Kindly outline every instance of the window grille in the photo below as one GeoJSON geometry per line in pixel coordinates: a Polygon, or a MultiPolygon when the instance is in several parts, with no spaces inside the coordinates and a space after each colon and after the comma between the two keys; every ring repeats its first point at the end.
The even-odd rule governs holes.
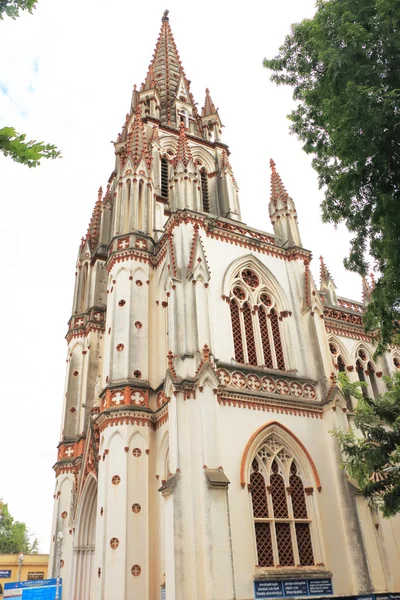
{"type": "Polygon", "coordinates": [[[203,170],[202,169],[200,173],[201,181],[202,203],[202,208],[204,212],[210,213],[210,202],[209,197],[208,178],[207,173],[203,170]]]}
{"type": "Polygon", "coordinates": [[[276,525],[276,531],[279,561],[279,566],[294,566],[294,560],[292,544],[292,538],[290,528],[290,523],[286,523],[278,522],[276,525]]]}
{"type": "Polygon", "coordinates": [[[311,530],[312,523],[308,515],[303,479],[292,454],[275,436],[271,435],[262,445],[252,463],[252,472],[250,476],[251,499],[255,530],[255,535],[257,554],[257,565],[261,567],[284,566],[310,566],[315,564],[312,545],[311,530]]]}
{"type": "Polygon", "coordinates": [[[161,161],[161,193],[162,197],[167,198],[169,197],[169,189],[168,162],[166,158],[162,158],[161,161]]]}
{"type": "Polygon", "coordinates": [[[244,363],[244,356],[242,338],[241,330],[239,309],[238,305],[236,301],[232,301],[230,305],[231,314],[231,318],[233,333],[234,342],[235,358],[239,363],[244,363]]]}
{"type": "Polygon", "coordinates": [[[256,541],[257,545],[258,561],[258,566],[265,567],[269,567],[274,566],[274,560],[273,556],[271,536],[270,523],[262,522],[256,522],[255,527],[256,541]]]}
{"type": "Polygon", "coordinates": [[[267,316],[264,308],[260,306],[258,313],[259,322],[261,337],[262,344],[264,357],[264,362],[265,366],[272,369],[273,365],[269,335],[268,331],[268,327],[267,316]]]}
{"type": "Polygon", "coordinates": [[[257,358],[252,320],[252,316],[251,309],[247,301],[244,305],[244,309],[243,313],[244,317],[244,321],[246,340],[247,349],[248,363],[252,365],[257,365],[257,358]]]}
{"type": "Polygon", "coordinates": [[[298,563],[302,566],[306,566],[313,565],[314,561],[311,538],[310,531],[310,527],[309,523],[295,523],[296,536],[300,562],[298,563]]]}
{"type": "Polygon", "coordinates": [[[238,272],[235,277],[234,284],[231,290],[231,313],[235,355],[235,361],[256,366],[261,365],[271,369],[285,370],[285,361],[281,337],[280,325],[278,315],[274,307],[274,299],[267,293],[261,289],[261,294],[259,290],[262,284],[260,277],[251,269],[245,268],[238,272]]]}
{"type": "Polygon", "coordinates": [[[275,310],[271,310],[271,321],[272,333],[274,342],[276,358],[279,371],[280,370],[285,370],[285,365],[281,340],[280,334],[279,321],[275,310]]]}

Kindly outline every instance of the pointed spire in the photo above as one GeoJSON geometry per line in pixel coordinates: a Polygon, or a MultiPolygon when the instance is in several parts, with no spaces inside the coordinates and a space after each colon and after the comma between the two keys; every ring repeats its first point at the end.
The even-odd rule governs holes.
{"type": "Polygon", "coordinates": [[[293,201],[288,194],[279,175],[276,170],[276,165],[272,158],[270,159],[271,175],[271,186],[270,209],[270,215],[271,213],[271,203],[276,211],[277,210],[288,207],[295,211],[295,209],[293,201]]]}
{"type": "Polygon", "coordinates": [[[199,118],[192,94],[190,92],[190,83],[187,78],[183,68],[169,22],[168,11],[165,11],[162,21],[161,29],[156,44],[155,50],[142,89],[147,89],[148,85],[155,85],[159,96],[161,105],[160,118],[162,125],[177,126],[176,116],[176,112],[173,108],[173,102],[177,95],[179,85],[182,79],[188,92],[188,103],[192,105],[194,131],[197,135],[201,135],[201,130],[198,121],[199,118]]]}
{"type": "Polygon", "coordinates": [[[297,214],[294,202],[287,192],[279,175],[276,170],[276,166],[274,161],[270,158],[271,176],[271,192],[269,206],[269,214],[274,228],[274,232],[277,238],[283,245],[294,246],[302,246],[297,221],[297,214]]]}
{"type": "Polygon", "coordinates": [[[92,251],[96,247],[99,240],[100,232],[100,227],[102,207],[103,190],[101,186],[98,191],[98,198],[95,205],[85,238],[88,242],[92,251]]]}
{"type": "Polygon", "coordinates": [[[232,167],[230,163],[229,156],[226,150],[224,149],[223,148],[221,159],[221,164],[220,168],[222,172],[226,173],[228,172],[230,173],[235,184],[237,187],[237,183],[235,177],[234,178],[232,167]]]}
{"type": "Polygon", "coordinates": [[[141,106],[139,103],[136,108],[135,118],[130,131],[127,136],[127,144],[125,149],[121,156],[122,164],[125,164],[129,155],[132,159],[134,166],[138,165],[138,164],[143,157],[148,167],[151,167],[152,158],[149,152],[147,137],[145,131],[144,124],[141,118],[141,106]]]}
{"type": "Polygon", "coordinates": [[[145,81],[142,85],[141,87],[142,91],[144,90],[148,90],[156,88],[156,82],[154,72],[154,66],[155,65],[151,64],[148,71],[145,81]]]}
{"type": "Polygon", "coordinates": [[[371,298],[372,289],[368,282],[366,277],[364,276],[362,279],[362,297],[364,305],[368,304],[370,302],[371,298]]]}
{"type": "Polygon", "coordinates": [[[208,88],[206,88],[206,93],[204,106],[202,109],[202,116],[208,116],[216,113],[217,112],[214,104],[211,98],[210,93],[208,88]]]}
{"type": "Polygon", "coordinates": [[[188,164],[192,159],[192,155],[185,132],[185,127],[183,122],[181,122],[180,127],[177,152],[174,161],[174,166],[176,167],[180,161],[183,163],[186,168],[188,164]]]}
{"type": "Polygon", "coordinates": [[[151,139],[152,140],[150,140],[152,144],[159,144],[160,141],[159,136],[159,131],[158,127],[154,126],[152,128],[151,139]]]}
{"type": "Polygon", "coordinates": [[[322,256],[319,257],[320,261],[320,286],[324,285],[322,284],[331,282],[334,284],[333,278],[332,277],[327,267],[324,262],[324,260],[322,256]]]}

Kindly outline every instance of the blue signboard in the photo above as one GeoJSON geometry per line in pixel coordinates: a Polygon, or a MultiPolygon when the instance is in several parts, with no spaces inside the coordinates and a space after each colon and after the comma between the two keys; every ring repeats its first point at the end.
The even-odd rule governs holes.
{"type": "Polygon", "coordinates": [[[289,598],[305,596],[318,596],[333,595],[332,579],[314,579],[310,580],[304,579],[295,579],[291,580],[277,581],[263,580],[254,582],[255,600],[266,600],[274,598],[289,598]]]}
{"type": "Polygon", "coordinates": [[[255,593],[255,599],[263,599],[276,598],[283,597],[283,587],[281,581],[271,581],[266,580],[262,581],[254,581],[255,593]]]}
{"type": "MultiPolygon", "coordinates": [[[[57,579],[40,580],[31,580],[20,582],[12,582],[4,584],[4,598],[6,599],[15,596],[15,590],[20,590],[21,592],[20,598],[23,600],[54,600],[56,593],[57,579]],[[7,594],[8,590],[10,592],[14,592],[14,594],[7,594]]],[[[59,584],[59,598],[62,599],[62,580],[60,577],[59,584]]]]}
{"type": "MultiPolygon", "coordinates": [[[[298,579],[278,581],[264,580],[254,581],[254,596],[255,600],[271,600],[277,598],[291,598],[312,596],[319,597],[319,600],[332,600],[333,590],[331,578],[325,578],[323,579],[298,579]]],[[[356,596],[350,596],[346,597],[342,596],[338,597],[338,600],[400,600],[400,593],[380,593],[376,594],[367,594],[356,596]]]]}
{"type": "Polygon", "coordinates": [[[12,570],[10,569],[8,570],[0,570],[0,578],[10,578],[11,576],[12,570]]]}
{"type": "Polygon", "coordinates": [[[289,597],[294,596],[308,596],[308,586],[306,580],[289,580],[283,582],[284,597],[285,596],[289,597]]]}
{"type": "Polygon", "coordinates": [[[332,583],[331,579],[326,578],[322,579],[318,579],[308,580],[309,594],[312,595],[316,595],[320,596],[329,595],[333,594],[333,590],[332,583]]]}

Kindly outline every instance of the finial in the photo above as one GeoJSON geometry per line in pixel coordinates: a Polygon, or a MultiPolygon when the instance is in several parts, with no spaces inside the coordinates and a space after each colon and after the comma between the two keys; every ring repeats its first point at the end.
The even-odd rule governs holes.
{"type": "Polygon", "coordinates": [[[168,13],[169,15],[169,10],[165,10],[163,14],[162,21],[163,22],[168,22],[169,20],[168,13]]]}
{"type": "Polygon", "coordinates": [[[275,163],[273,159],[271,157],[270,162],[270,166],[273,171],[275,171],[276,164],[275,163]]]}

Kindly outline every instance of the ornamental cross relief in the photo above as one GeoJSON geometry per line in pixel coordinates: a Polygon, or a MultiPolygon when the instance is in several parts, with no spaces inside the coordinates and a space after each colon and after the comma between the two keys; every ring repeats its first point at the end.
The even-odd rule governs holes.
{"type": "Polygon", "coordinates": [[[117,392],[113,397],[112,399],[113,403],[114,403],[118,405],[122,404],[124,401],[124,396],[121,392],[117,392]]]}
{"type": "Polygon", "coordinates": [[[118,248],[121,249],[126,249],[130,244],[128,239],[123,239],[118,242],[118,248]]]}

